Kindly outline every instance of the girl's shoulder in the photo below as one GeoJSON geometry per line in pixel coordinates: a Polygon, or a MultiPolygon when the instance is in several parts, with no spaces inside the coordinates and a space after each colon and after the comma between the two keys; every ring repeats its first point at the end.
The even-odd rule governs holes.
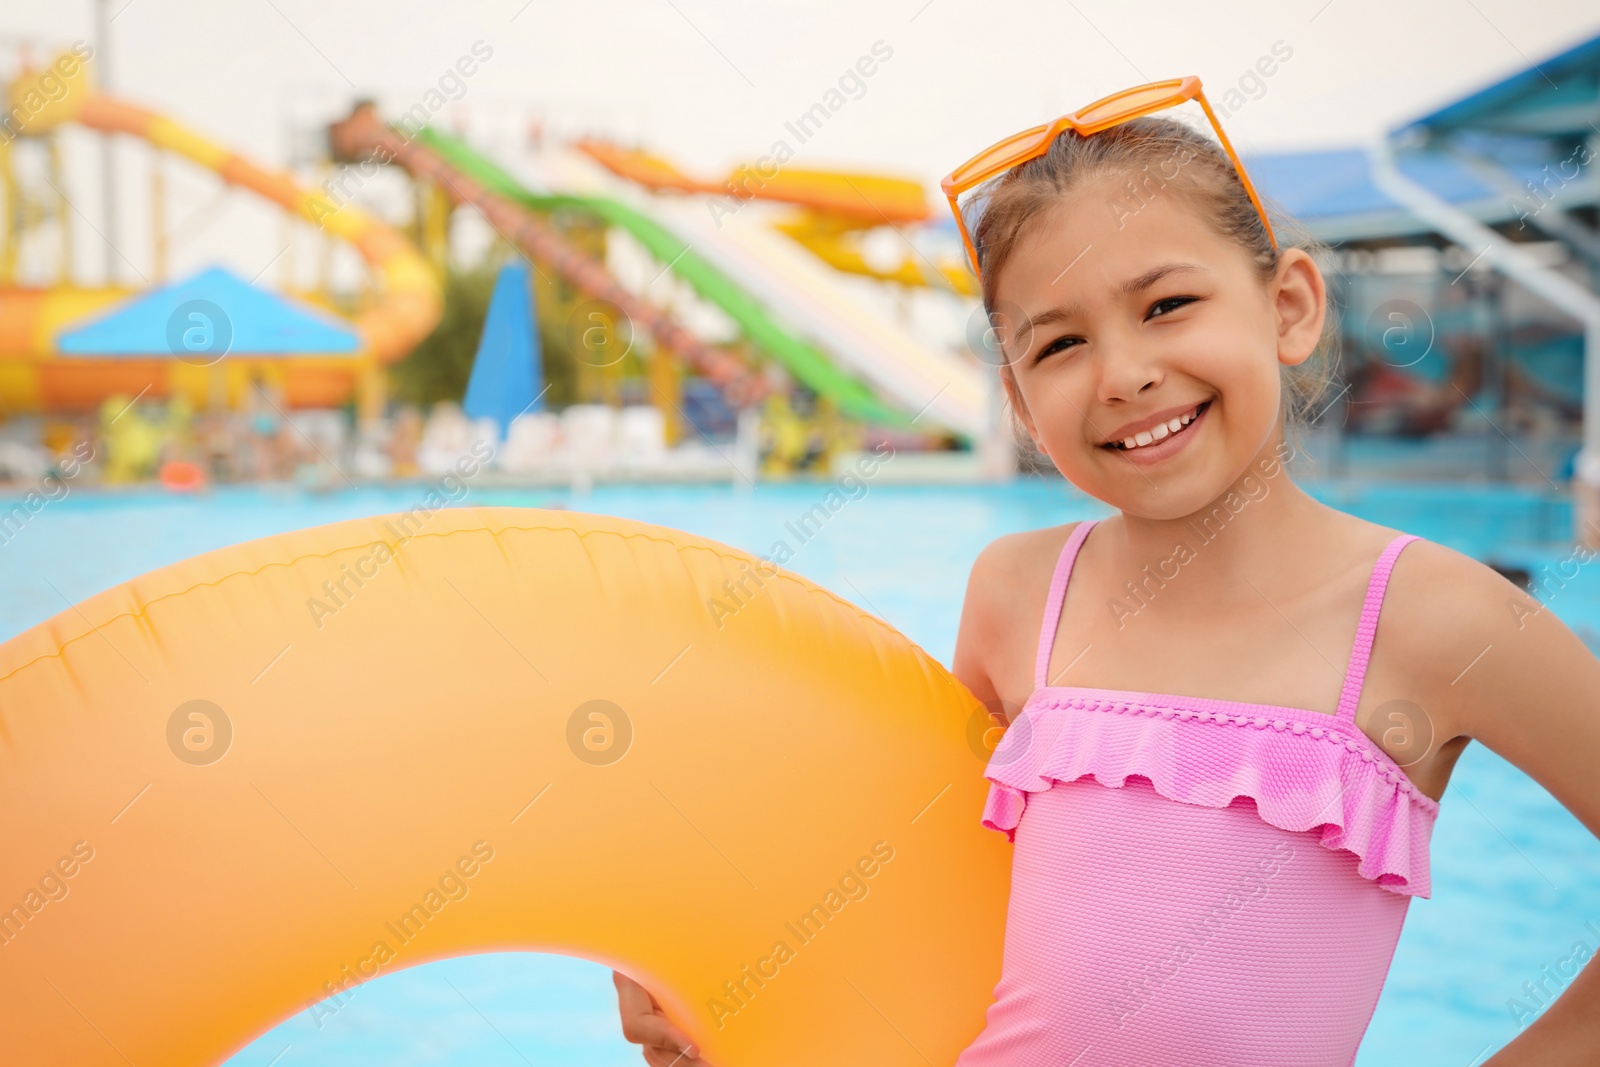
{"type": "MultiPolygon", "coordinates": [[[[1490,566],[1442,543],[1419,537],[1406,545],[1393,561],[1383,593],[1375,650],[1384,647],[1403,652],[1410,663],[1452,659],[1460,653],[1462,639],[1509,618],[1508,600],[1527,595],[1490,566]]],[[[1381,554],[1394,539],[1408,532],[1341,513],[1329,534],[1344,547],[1353,585],[1358,572],[1364,582],[1372,576],[1381,554]]]]}
{"type": "Polygon", "coordinates": [[[1018,591],[1037,588],[1041,602],[1065,543],[1080,523],[1073,522],[1055,526],[1006,534],[989,543],[975,559],[969,576],[968,595],[1011,603],[1018,591]]]}
{"type": "MultiPolygon", "coordinates": [[[[1592,754],[1600,744],[1600,660],[1556,614],[1568,585],[1597,553],[1580,545],[1540,571],[1537,598],[1490,567],[1436,542],[1420,541],[1409,545],[1395,565],[1376,636],[1372,675],[1394,679],[1362,702],[1382,713],[1388,700],[1405,700],[1414,705],[1409,717],[1426,725],[1431,748],[1447,761],[1469,738],[1482,742],[1544,786],[1592,829],[1600,828],[1600,792],[1592,769],[1592,754]],[[1386,656],[1391,670],[1379,672],[1386,656]]],[[[1429,794],[1442,794],[1442,780],[1429,794]]]]}
{"type": "MultiPolygon", "coordinates": [[[[1376,705],[1388,698],[1406,698],[1425,707],[1444,736],[1471,735],[1473,722],[1497,699],[1490,683],[1495,676],[1518,671],[1531,662],[1535,640],[1546,641],[1549,636],[1527,637],[1528,619],[1547,615],[1538,600],[1490,566],[1439,542],[1421,539],[1407,545],[1393,566],[1383,600],[1374,645],[1372,678],[1390,678],[1405,689],[1373,693],[1362,703],[1376,705]]],[[[1566,628],[1548,616],[1541,620],[1541,627],[1566,628]]]]}
{"type": "Polygon", "coordinates": [[[1532,601],[1526,592],[1492,567],[1446,545],[1424,538],[1409,544],[1396,561],[1391,572],[1380,618],[1387,630],[1384,637],[1394,643],[1402,643],[1416,652],[1452,656],[1461,651],[1460,639],[1515,623],[1516,607],[1532,601]]]}
{"type": "MultiPolygon", "coordinates": [[[[1063,546],[1078,523],[1005,534],[988,544],[975,559],[969,575],[957,641],[957,674],[965,672],[1002,680],[1022,669],[1011,663],[1020,649],[1031,647],[1043,609],[1053,571],[1063,546]]],[[[976,691],[979,681],[962,677],[976,691]]]]}

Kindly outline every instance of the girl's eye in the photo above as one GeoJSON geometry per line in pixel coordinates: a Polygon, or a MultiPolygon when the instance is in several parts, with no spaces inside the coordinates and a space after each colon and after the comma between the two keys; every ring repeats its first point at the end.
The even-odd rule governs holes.
{"type": "MultiPolygon", "coordinates": [[[[1150,317],[1158,317],[1169,314],[1191,303],[1196,302],[1199,298],[1188,296],[1174,296],[1158,301],[1151,306],[1150,317]]],[[[1029,362],[1036,364],[1055,352],[1061,351],[1083,339],[1073,336],[1064,336],[1048,342],[1029,362]]]]}
{"type": "Polygon", "coordinates": [[[1194,304],[1195,300],[1194,296],[1169,296],[1163,301],[1156,301],[1150,305],[1150,318],[1154,318],[1158,315],[1168,315],[1186,304],[1194,304]]]}
{"type": "Polygon", "coordinates": [[[1033,359],[1032,363],[1036,363],[1053,353],[1063,350],[1079,339],[1069,336],[1063,336],[1049,342],[1043,347],[1033,359]]]}

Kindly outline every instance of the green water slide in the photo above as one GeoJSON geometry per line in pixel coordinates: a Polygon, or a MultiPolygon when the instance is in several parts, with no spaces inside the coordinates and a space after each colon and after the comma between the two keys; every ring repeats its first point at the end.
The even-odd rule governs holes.
{"type": "Polygon", "coordinates": [[[823,351],[775,322],[758,301],[666,228],[629,205],[610,197],[567,194],[536,194],[523,187],[513,176],[460,140],[425,127],[414,139],[441,157],[461,173],[495,193],[539,211],[570,209],[588,213],[605,223],[625,230],[659,262],[672,265],[670,269],[692,287],[699,297],[718,307],[733,320],[753,345],[772,358],[814,393],[833,402],[843,414],[876,424],[903,429],[911,429],[911,417],[881,401],[871,388],[838,367],[823,351]]]}

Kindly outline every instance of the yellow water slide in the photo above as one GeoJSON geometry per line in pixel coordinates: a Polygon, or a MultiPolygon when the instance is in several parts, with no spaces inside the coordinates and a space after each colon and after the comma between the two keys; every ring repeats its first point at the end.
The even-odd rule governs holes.
{"type": "MultiPolygon", "coordinates": [[[[376,296],[350,320],[361,344],[355,353],[299,355],[252,361],[250,353],[230,353],[224,372],[232,396],[253,371],[266,370],[283,386],[287,402],[294,407],[338,406],[360,386],[366,401],[381,399],[379,369],[406,354],[438,324],[443,302],[441,287],[429,263],[398,231],[351,204],[336,204],[320,191],[301,186],[290,173],[271,171],[162,114],[96,92],[86,58],[68,51],[43,70],[27,72],[8,87],[9,130],[22,137],[43,135],[72,122],[105,134],[128,134],[212,171],[230,185],[245,188],[353,246],[375,277],[376,296]]],[[[143,357],[63,357],[55,344],[59,333],[132,294],[129,289],[64,286],[0,288],[0,411],[88,411],[116,393],[157,397],[183,394],[203,405],[213,389],[214,368],[192,365],[161,351],[143,357]]]]}

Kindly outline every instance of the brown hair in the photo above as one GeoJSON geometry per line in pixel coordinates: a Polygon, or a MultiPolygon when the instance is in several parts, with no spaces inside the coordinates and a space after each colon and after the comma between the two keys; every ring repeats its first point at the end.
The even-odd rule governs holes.
{"type": "MultiPolygon", "coordinates": [[[[1183,122],[1167,117],[1143,116],[1084,138],[1070,129],[1058,136],[1045,154],[1007,172],[980,189],[962,211],[979,258],[984,309],[994,325],[998,276],[1029,227],[1041,214],[1087,182],[1108,175],[1129,175],[1129,203],[1136,204],[1170,184],[1188,196],[1196,211],[1219,235],[1238,244],[1248,255],[1263,285],[1277,270],[1280,257],[1228,156],[1218,143],[1183,122]]],[[[1296,367],[1280,367],[1281,405],[1292,444],[1298,427],[1309,422],[1334,378],[1338,338],[1331,313],[1312,356],[1296,367]]],[[[1299,247],[1316,258],[1325,259],[1329,248],[1263,197],[1281,247],[1299,247]]],[[[1001,358],[1001,373],[1015,386],[1009,361],[1001,358]]],[[[1013,421],[1020,442],[1032,443],[1013,421]]]]}

